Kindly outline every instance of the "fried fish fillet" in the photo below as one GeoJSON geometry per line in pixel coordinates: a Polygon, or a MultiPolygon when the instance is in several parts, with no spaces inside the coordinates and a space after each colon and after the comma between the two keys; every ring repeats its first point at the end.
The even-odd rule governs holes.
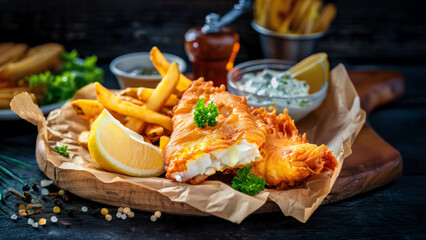
{"type": "Polygon", "coordinates": [[[204,179],[218,171],[223,171],[228,169],[239,168],[252,164],[260,159],[259,147],[265,142],[265,137],[267,129],[264,123],[259,120],[257,124],[253,119],[245,98],[236,96],[226,92],[224,86],[218,87],[213,87],[213,82],[206,82],[201,79],[193,82],[189,89],[183,95],[177,106],[174,107],[172,120],[173,124],[173,132],[171,135],[169,144],[166,147],[164,153],[166,162],[167,178],[182,182],[188,182],[195,184],[202,182],[204,179]],[[205,97],[205,105],[211,101],[218,106],[219,114],[217,118],[217,125],[213,127],[198,128],[195,124],[193,118],[194,107],[201,97],[205,97]]]}
{"type": "Polygon", "coordinates": [[[252,108],[250,113],[258,124],[265,124],[267,128],[266,140],[260,148],[262,159],[254,164],[252,171],[256,176],[264,178],[269,186],[279,189],[289,188],[300,184],[310,176],[328,171],[334,171],[338,164],[336,159],[328,148],[324,145],[318,146],[307,142],[305,133],[303,136],[299,135],[295,125],[286,111],[278,116],[275,115],[275,110],[269,113],[265,108],[256,109],[252,108]]]}

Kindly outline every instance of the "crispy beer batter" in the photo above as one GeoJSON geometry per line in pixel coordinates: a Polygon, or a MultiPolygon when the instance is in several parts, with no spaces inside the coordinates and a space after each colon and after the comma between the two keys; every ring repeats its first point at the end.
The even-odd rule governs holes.
{"type": "Polygon", "coordinates": [[[226,92],[224,86],[218,87],[213,87],[213,82],[206,82],[201,79],[193,82],[189,89],[183,95],[177,106],[174,107],[174,114],[172,119],[173,125],[173,131],[164,153],[166,162],[167,178],[174,179],[181,182],[199,183],[217,171],[247,166],[260,159],[259,148],[265,141],[266,128],[264,124],[255,122],[249,112],[249,107],[244,97],[239,97],[226,92]],[[213,127],[198,128],[195,124],[193,118],[194,107],[199,99],[204,97],[206,106],[211,101],[218,106],[219,114],[217,118],[217,125],[213,127]]]}
{"type": "Polygon", "coordinates": [[[260,148],[262,159],[254,164],[252,171],[256,176],[264,178],[269,186],[279,189],[286,189],[300,184],[310,176],[328,171],[334,171],[338,164],[336,159],[328,148],[324,145],[318,146],[307,142],[305,134],[301,137],[293,121],[286,111],[278,116],[276,116],[275,111],[268,113],[265,108],[256,109],[252,108],[251,113],[254,119],[258,122],[266,124],[267,130],[266,141],[260,148]]]}

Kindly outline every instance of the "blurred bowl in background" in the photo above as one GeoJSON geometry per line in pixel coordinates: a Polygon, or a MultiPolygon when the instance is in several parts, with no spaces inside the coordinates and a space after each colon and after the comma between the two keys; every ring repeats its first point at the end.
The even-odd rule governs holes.
{"type": "Polygon", "coordinates": [[[263,57],[266,58],[282,59],[294,61],[299,61],[309,56],[317,51],[318,40],[325,35],[326,31],[301,35],[302,34],[292,34],[275,32],[267,29],[259,25],[253,21],[251,25],[259,34],[259,36],[263,57]]]}
{"type": "Polygon", "coordinates": [[[318,91],[307,96],[287,97],[274,97],[250,93],[243,90],[238,87],[237,82],[241,80],[243,75],[249,73],[255,74],[264,70],[267,69],[278,71],[286,71],[295,63],[290,61],[275,59],[262,59],[260,60],[253,60],[236,65],[228,74],[227,78],[228,84],[228,91],[233,94],[240,96],[245,96],[249,105],[257,107],[264,107],[267,109],[271,106],[275,107],[278,114],[283,112],[285,108],[288,109],[288,113],[294,121],[298,121],[320,106],[326,95],[328,87],[328,82],[324,82],[318,91]],[[303,102],[303,104],[299,103],[303,102]]]}
{"type": "MultiPolygon", "coordinates": [[[[117,77],[120,88],[133,87],[144,87],[155,88],[162,78],[162,76],[157,72],[150,59],[150,52],[137,52],[135,53],[126,54],[116,58],[111,62],[110,67],[110,71],[117,77]]],[[[163,54],[169,63],[176,62],[178,66],[180,72],[183,73],[186,71],[187,65],[185,61],[181,58],[173,54],[163,53],[163,54]]]]}

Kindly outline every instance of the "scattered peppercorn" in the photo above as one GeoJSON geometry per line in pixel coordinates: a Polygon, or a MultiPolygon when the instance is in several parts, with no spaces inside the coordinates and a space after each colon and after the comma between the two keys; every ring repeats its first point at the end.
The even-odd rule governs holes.
{"type": "Polygon", "coordinates": [[[121,217],[122,220],[124,220],[128,217],[127,216],[126,214],[122,214],[121,217]]]}
{"type": "Polygon", "coordinates": [[[154,222],[158,219],[157,218],[155,215],[152,215],[150,218],[151,221],[154,222]]]}
{"type": "Polygon", "coordinates": [[[28,215],[26,211],[27,210],[19,210],[18,212],[19,216],[27,216],[28,215]]]}
{"type": "Polygon", "coordinates": [[[61,207],[62,207],[62,203],[59,199],[55,199],[54,202],[55,205],[61,207]]]}
{"type": "Polygon", "coordinates": [[[58,220],[56,216],[52,216],[51,218],[51,222],[54,223],[56,223],[58,220]]]}
{"type": "Polygon", "coordinates": [[[132,210],[128,207],[125,207],[122,212],[122,213],[126,215],[132,210]]]}
{"type": "Polygon", "coordinates": [[[121,213],[123,213],[123,207],[119,207],[121,208],[118,208],[118,212],[121,213]]]}
{"type": "Polygon", "coordinates": [[[39,190],[36,183],[35,182],[32,186],[32,189],[37,192],[38,190],[39,192],[39,190]]]}
{"type": "Polygon", "coordinates": [[[130,211],[132,212],[130,212],[126,215],[130,218],[134,218],[135,215],[134,212],[130,211]]]}
{"type": "Polygon", "coordinates": [[[30,190],[30,186],[27,184],[23,186],[22,189],[24,191],[29,191],[30,190]]]}
{"type": "Polygon", "coordinates": [[[82,206],[81,209],[82,212],[87,212],[88,210],[89,209],[85,206],[82,206]]]}
{"type": "Polygon", "coordinates": [[[158,218],[160,218],[162,214],[160,211],[155,211],[154,215],[158,218]]]}
{"type": "Polygon", "coordinates": [[[104,216],[108,215],[109,211],[107,208],[102,208],[101,210],[101,214],[104,216]]]}
{"type": "Polygon", "coordinates": [[[117,218],[121,218],[122,214],[121,212],[117,212],[116,216],[117,218]]]}
{"type": "Polygon", "coordinates": [[[60,207],[56,206],[53,208],[53,212],[56,213],[60,213],[61,210],[60,207]]]}
{"type": "Polygon", "coordinates": [[[69,200],[69,196],[65,194],[65,195],[62,196],[62,199],[65,201],[63,202],[68,202],[69,200]]]}
{"type": "Polygon", "coordinates": [[[46,225],[46,221],[47,222],[45,218],[40,218],[38,222],[39,225],[41,226],[46,225]]]}
{"type": "Polygon", "coordinates": [[[112,216],[109,214],[105,215],[106,222],[107,221],[111,221],[112,220],[112,216]]]}
{"type": "Polygon", "coordinates": [[[42,195],[46,195],[46,197],[49,193],[49,190],[45,188],[43,188],[41,192],[42,195]]]}
{"type": "Polygon", "coordinates": [[[58,192],[58,195],[61,196],[65,195],[65,191],[62,189],[61,188],[58,192]]]}

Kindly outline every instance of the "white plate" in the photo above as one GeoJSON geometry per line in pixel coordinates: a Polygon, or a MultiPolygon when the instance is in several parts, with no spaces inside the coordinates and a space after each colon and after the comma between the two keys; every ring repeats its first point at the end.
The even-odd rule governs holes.
{"type": "MultiPolygon", "coordinates": [[[[9,109],[5,110],[0,110],[0,121],[6,121],[17,120],[21,119],[18,115],[11,110],[9,109]]],[[[47,114],[55,109],[59,108],[67,101],[63,101],[58,103],[42,106],[40,108],[44,115],[48,115],[47,114]]]]}

